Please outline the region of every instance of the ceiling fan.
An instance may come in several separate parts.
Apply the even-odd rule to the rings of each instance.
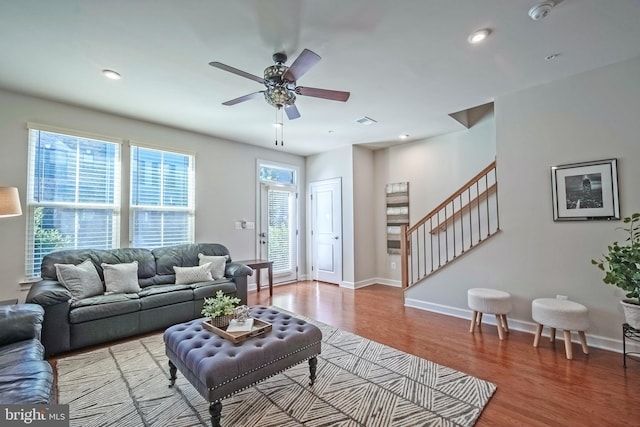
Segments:
[[[322,58],[310,50],[304,49],[289,68],[285,64],[288,56],[284,53],[274,53],[273,58],[274,64],[264,69],[264,78],[248,73],[220,62],[210,62],[209,65],[218,68],[263,84],[265,89],[236,98],[222,103],[224,105],[230,106],[250,100],[263,94],[266,101],[271,105],[279,109],[283,108],[290,121],[300,117],[300,113],[295,105],[296,95],[308,96],[337,101],[346,102],[350,96],[350,92],[339,91],[301,86],[297,86],[297,80],[316,64]]]

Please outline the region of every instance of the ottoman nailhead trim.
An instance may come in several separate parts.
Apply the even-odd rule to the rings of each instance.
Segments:
[[[302,347],[295,351],[282,356],[276,359],[269,363],[261,365],[239,376],[237,376],[222,383],[215,387],[210,387],[209,390],[214,390],[226,384],[234,381],[245,376],[270,365],[278,361],[288,357],[302,351],[307,349],[320,343],[321,342],[316,342],[303,347]],[[290,366],[294,366],[302,362],[301,361]],[[280,371],[276,373],[284,372]],[[272,376],[276,374],[270,375]]]

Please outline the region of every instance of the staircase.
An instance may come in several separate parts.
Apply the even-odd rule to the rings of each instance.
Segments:
[[[413,226],[402,226],[401,235],[401,267],[403,288],[409,287],[431,275],[496,234],[499,230],[496,162],[494,161]]]

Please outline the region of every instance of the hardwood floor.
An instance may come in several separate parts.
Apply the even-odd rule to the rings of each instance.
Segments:
[[[579,343],[574,343],[574,358],[571,362],[565,358],[563,341],[549,342],[548,338],[542,340],[538,349],[533,348],[533,334],[511,331],[505,341],[500,341],[495,326],[484,325],[473,334],[469,333],[469,321],[410,308],[403,307],[403,289],[376,285],[354,291],[329,284],[307,281],[274,287],[273,297],[269,297],[268,289],[249,293],[248,304],[273,305],[344,329],[373,340],[495,383],[498,389],[480,417],[477,426],[621,426],[640,425],[640,362],[628,361],[626,371],[623,367],[621,354],[592,348],[589,355],[583,355]]]

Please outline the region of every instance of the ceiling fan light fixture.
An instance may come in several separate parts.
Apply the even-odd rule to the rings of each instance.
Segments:
[[[294,105],[296,97],[294,92],[290,90],[284,85],[279,85],[277,86],[269,87],[264,93],[265,98],[268,103],[273,106],[278,108],[289,105]]]
[[[481,29],[470,34],[468,38],[468,42],[471,44],[478,44],[485,40],[489,35],[490,35],[491,31],[490,29]]]

